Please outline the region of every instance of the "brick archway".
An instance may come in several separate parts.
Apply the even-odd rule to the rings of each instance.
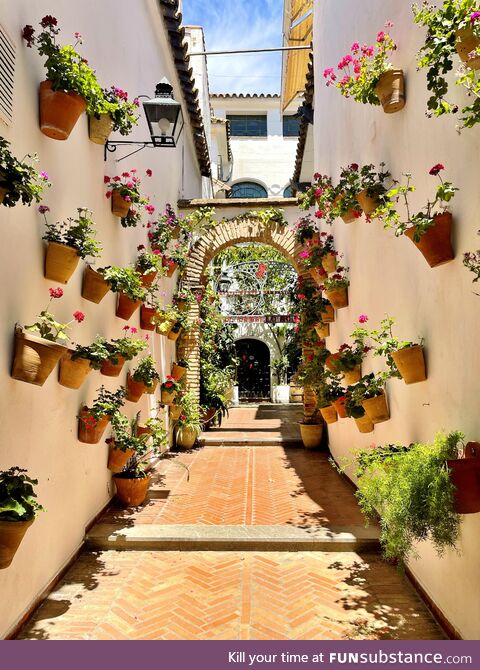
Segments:
[[[252,213],[219,223],[196,242],[191,252],[186,270],[183,279],[183,286],[193,291],[201,291],[204,287],[206,279],[205,272],[209,264],[216,255],[227,247],[241,243],[254,242],[271,246],[278,250],[295,269],[299,273],[297,258],[301,248],[296,241],[293,231],[285,225],[273,224],[266,224]],[[191,329],[182,339],[179,346],[179,356],[187,360],[189,364],[189,369],[187,375],[187,387],[199,396],[200,390],[200,328],[197,322],[199,317],[199,306],[196,300],[191,307],[188,316]]]

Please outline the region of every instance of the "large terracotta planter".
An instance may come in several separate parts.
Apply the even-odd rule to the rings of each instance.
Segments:
[[[326,324],[333,323],[335,320],[335,312],[334,307],[330,304],[331,305],[326,305],[321,313],[321,318],[322,322]]]
[[[45,278],[61,283],[66,284],[74,272],[78,265],[80,258],[75,248],[65,245],[53,242],[49,242],[47,246],[45,260],[45,270],[44,274]]]
[[[359,418],[355,418],[355,422],[358,429],[360,433],[366,434],[370,433],[374,431],[374,424],[366,413],[364,416]]]
[[[111,377],[118,377],[122,370],[125,363],[125,358],[121,356],[117,356],[115,360],[118,362],[116,363],[109,359],[105,360],[102,364],[101,370],[101,374]]]
[[[155,331],[155,324],[151,322],[156,315],[156,309],[147,307],[142,304],[140,310],[140,325],[141,329],[151,331]]]
[[[410,347],[404,348],[392,353],[392,357],[398,370],[406,384],[411,384],[421,382],[427,379],[423,345],[415,345]]]
[[[86,265],[84,270],[82,290],[82,297],[96,304],[99,304],[108,292],[110,288],[109,284],[100,273],[95,271],[91,266]]]
[[[113,120],[109,114],[100,114],[98,119],[94,116],[89,117],[89,137],[92,142],[104,146],[113,130]]]
[[[136,506],[140,505],[145,501],[150,483],[150,477],[148,476],[136,478],[127,478],[118,474],[113,477],[116,487],[116,495],[120,502],[126,506]]]
[[[348,306],[348,291],[347,287],[343,287],[335,290],[325,291],[326,298],[330,302],[334,309],[340,309],[344,308]]]
[[[6,195],[9,191],[9,189],[5,187],[0,186],[0,204],[1,206],[3,202]]]
[[[165,405],[172,405],[174,401],[177,394],[176,390],[172,392],[165,391],[167,390],[162,389],[161,394],[161,403]]]
[[[314,327],[317,334],[320,339],[327,338],[330,334],[330,327],[329,323],[317,323]]]
[[[395,69],[386,72],[381,75],[375,89],[375,93],[380,101],[385,113],[390,114],[400,111],[405,105],[405,82],[403,70]]]
[[[453,222],[451,212],[446,212],[434,216],[435,223],[422,235],[419,242],[414,242],[415,227],[407,229],[405,233],[408,237],[424,256],[430,267],[436,267],[454,260],[454,253],[451,241],[451,235]]]
[[[78,358],[72,361],[72,350],[67,350],[67,351],[60,361],[59,370],[59,378],[58,378],[60,385],[72,389],[79,389],[92,369],[89,360],[84,358]]]
[[[127,216],[130,209],[130,202],[124,200],[118,189],[114,189],[112,193],[111,202],[111,207],[112,213],[116,216],[120,218],[124,218]]]
[[[176,437],[176,445],[182,449],[192,449],[198,437],[198,432],[196,429],[188,427],[182,427],[177,430]]]
[[[27,521],[10,521],[0,520],[0,569],[5,569],[9,567],[27,531],[34,521],[34,518]]]
[[[372,216],[379,206],[379,199],[369,197],[365,188],[357,196],[357,200],[362,210],[367,217],[372,218]]]
[[[300,431],[303,443],[306,449],[316,449],[320,447],[322,438],[323,428],[323,424],[311,424],[299,423]]]
[[[480,512],[480,443],[470,443],[466,444],[465,453],[465,459],[446,460],[450,473],[450,478],[455,487],[454,499],[456,512],[460,514],[470,514]]]
[[[320,408],[320,412],[323,418],[327,424],[332,424],[338,422],[338,416],[336,410],[334,406],[331,405],[327,407]]]
[[[344,383],[348,386],[353,385],[359,382],[361,378],[361,365],[357,365],[353,370],[347,372],[343,372],[343,379]]]
[[[128,372],[127,377],[127,393],[126,400],[133,402],[138,402],[143,394],[153,394],[155,391],[158,384],[158,380],[155,380],[154,384],[150,387],[146,386],[143,382],[138,382],[133,379]]]
[[[174,378],[177,382],[178,381],[184,377],[187,372],[187,368],[176,363],[173,363],[172,366],[171,374]]]
[[[363,408],[373,424],[381,423],[390,419],[390,415],[387,403],[386,395],[384,393],[380,395],[363,401],[362,404]]]
[[[474,70],[480,69],[480,57],[476,56],[470,59],[469,54],[475,51],[480,46],[480,40],[475,35],[472,26],[464,29],[456,31],[456,39],[457,37],[456,48],[457,52],[463,62],[470,68]]]
[[[336,253],[330,252],[323,257],[322,262],[322,266],[325,271],[330,274],[335,272],[338,264]]]
[[[73,92],[53,91],[51,82],[47,80],[40,84],[39,95],[40,130],[45,135],[56,140],[66,140],[69,136],[80,116],[86,109],[86,102],[81,96]]]
[[[109,453],[107,467],[110,471],[114,473],[118,473],[122,472],[125,466],[131,458],[135,454],[135,450],[131,449],[127,449],[123,451],[115,447],[115,443],[113,439],[109,443]]]
[[[332,404],[336,411],[339,417],[339,418],[343,419],[344,418],[348,418],[348,416],[345,405],[346,401],[346,400],[345,396],[334,401],[333,402]]]
[[[66,347],[61,345],[23,332],[19,329],[15,330],[15,351],[11,375],[14,379],[26,382],[35,385],[42,386],[55,367],[59,360],[64,356],[67,351]]]
[[[119,293],[118,298],[116,312],[116,316],[124,320],[129,320],[134,313],[142,304],[143,300],[131,300],[128,296],[123,293]]]
[[[106,415],[102,417],[91,427],[87,424],[86,424],[84,420],[91,416],[88,408],[84,407],[80,412],[80,416],[78,420],[78,440],[83,443],[88,444],[95,444],[99,443],[110,420],[110,417]]]

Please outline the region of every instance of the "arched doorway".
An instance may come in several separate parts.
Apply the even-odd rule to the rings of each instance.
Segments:
[[[270,352],[268,346],[262,341],[255,339],[241,339],[236,341],[235,345],[237,353],[238,362],[237,375],[237,382],[239,389],[239,397],[240,401],[257,402],[271,400],[270,369]]]

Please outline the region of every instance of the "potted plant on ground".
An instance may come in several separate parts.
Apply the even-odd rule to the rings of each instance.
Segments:
[[[49,288],[50,298],[48,305],[40,314],[34,324],[22,328],[17,325],[15,329],[15,350],[11,376],[15,379],[36,385],[42,386],[60,359],[64,356],[67,351],[65,344],[69,339],[66,333],[73,322],[81,323],[86,316],[81,312],[76,310],[73,315],[74,319],[67,323],[61,323],[55,320],[54,316],[48,311],[52,300],[61,298],[63,294],[63,288]],[[29,333],[38,333],[38,337]]]
[[[127,393],[126,400],[133,402],[137,402],[144,393],[149,394],[153,394],[158,384],[160,377],[156,369],[156,363],[152,356],[147,356],[140,360],[136,368],[132,374],[128,373],[127,378]]]
[[[166,380],[162,383],[161,388],[161,403],[165,405],[171,405],[173,402],[178,392],[180,391],[181,387],[180,383],[175,380],[173,376],[167,374]]]
[[[363,166],[359,172],[359,191],[357,195],[357,200],[368,221],[377,217],[377,210],[386,202],[388,189],[385,184],[386,180],[391,177],[390,173],[385,170],[385,163],[381,163],[378,172],[373,164]]]
[[[107,187],[106,197],[111,200],[112,213],[121,218],[121,225],[124,227],[136,227],[141,221],[142,208],[150,215],[155,211],[154,205],[149,204],[149,198],[141,195],[140,190],[141,179],[135,175],[137,171],[134,169],[129,172],[123,172],[121,176],[116,176],[112,178],[108,176],[104,176],[104,183]],[[146,172],[147,176],[151,177],[153,173],[149,168]]]
[[[190,367],[188,361],[182,358],[177,361],[172,363],[172,367],[171,374],[176,381],[180,381],[186,374]]]
[[[322,417],[318,415],[318,411],[315,407],[313,414],[309,416],[304,415],[303,421],[299,423],[300,432],[304,448],[309,449],[317,449],[321,446],[323,431],[323,424]]]
[[[362,210],[358,201],[358,195],[362,190],[362,185],[360,179],[359,166],[357,163],[353,163],[347,167],[341,170],[339,182],[335,189],[335,197],[332,203],[331,210],[331,214],[332,218],[339,217],[347,224],[351,223],[358,219],[362,216]]]
[[[134,269],[130,267],[120,267],[112,266],[104,269],[102,274],[104,279],[109,285],[111,291],[118,294],[118,299],[116,312],[116,316],[125,320],[128,320],[144,301],[147,295],[147,291],[142,284],[141,275]]]
[[[376,374],[372,373],[363,377],[353,388],[351,393],[353,400],[356,404],[361,404],[373,424],[381,423],[390,420],[390,415],[385,390],[386,381],[391,377],[390,372],[382,372]]]
[[[390,54],[396,51],[397,47],[391,36],[382,30],[377,35],[375,45],[361,45],[357,42],[353,42],[349,53],[338,63],[338,72],[333,68],[327,68],[323,74],[327,86],[334,86],[347,98],[351,97],[356,101],[365,104],[377,105],[381,104],[385,113],[394,113],[400,111],[405,105],[405,88],[403,70],[394,69],[389,60]],[[385,25],[386,30],[394,26],[389,20]]]
[[[130,134],[134,126],[137,125],[139,117],[137,112],[139,105],[139,101],[136,97],[133,101],[129,101],[127,93],[121,89],[115,86],[111,86],[110,89],[103,89],[103,96],[99,98],[98,103],[93,111],[93,114],[89,114],[89,136],[91,141],[95,143],[104,145],[107,141],[110,134],[117,131],[122,135],[126,136]]]
[[[115,339],[105,343],[106,348],[108,352],[108,358],[102,362],[101,373],[106,376],[118,377],[126,361],[130,361],[148,346],[147,339],[138,339],[133,337],[137,332],[137,328],[126,325],[123,329],[125,336],[121,338]]]
[[[449,262],[454,259],[454,253],[451,242],[452,224],[453,226],[452,215],[447,209],[450,202],[458,189],[449,182],[444,182],[440,174],[445,167],[441,164],[437,164],[429,170],[430,175],[439,177],[440,182],[433,201],[427,201],[427,205],[418,213],[412,214],[409,206],[408,195],[416,190],[411,182],[412,178],[410,174],[406,174],[406,184],[391,189],[387,194],[390,199],[385,205],[378,210],[384,221],[385,228],[393,228],[396,236],[406,235],[415,244],[432,268]],[[395,208],[400,196],[404,201],[406,212],[406,219],[402,221],[400,215]]]
[[[0,569],[8,568],[11,564],[15,554],[26,532],[33,523],[38,512],[46,510],[37,502],[34,487],[38,484],[38,480],[29,478],[26,470],[17,467],[13,467],[8,470],[0,472]]]
[[[84,346],[77,344],[75,349],[68,349],[66,353],[60,361],[59,372],[59,383],[63,386],[73,389],[79,389],[92,369],[100,370],[103,364],[109,357],[110,353],[105,338],[97,336],[91,345]]]
[[[338,267],[336,272],[332,275],[324,277],[322,285],[320,288],[324,291],[327,299],[334,309],[338,310],[348,306],[348,287],[350,283],[347,275],[349,268]]]
[[[287,356],[283,356],[272,360],[271,364],[272,372],[276,379],[276,384],[273,388],[273,402],[279,404],[288,404],[290,401],[290,387],[287,382],[287,377],[289,364]]]
[[[56,17],[46,15],[40,23],[42,30],[37,36],[31,24],[24,27],[22,35],[29,47],[36,46],[40,55],[45,56],[46,80],[40,84],[40,131],[52,139],[67,140],[81,113],[93,110],[104,96],[94,72],[83,57],[75,51],[76,46],[81,43],[81,37],[77,32],[75,45],[59,46],[55,41],[60,31]]]
[[[97,391],[97,397],[91,406],[83,405],[78,416],[78,440],[83,443],[90,444],[97,444],[101,439],[108,424],[118,412],[125,402],[126,390],[122,387],[115,392],[109,392],[102,386]]]
[[[159,273],[161,277],[164,272],[162,262],[161,253],[157,250],[150,252],[147,251],[144,245],[140,245],[136,248],[139,252],[135,266],[135,270],[140,274],[142,285],[146,288],[152,285]]]
[[[33,201],[40,202],[44,188],[52,186],[48,180],[48,174],[43,171],[38,173],[31,164],[24,160],[27,158],[34,162],[38,160],[36,155],[28,155],[21,160],[19,160],[10,152],[10,143],[4,138],[0,136],[0,205],[2,204],[6,207],[13,207],[19,202],[30,206]]]
[[[66,284],[74,272],[80,259],[90,257],[94,258],[100,255],[102,248],[95,238],[95,224],[92,218],[92,212],[85,208],[77,208],[77,218],[69,217],[66,221],[53,223],[48,222],[46,214],[50,209],[46,206],[40,205],[39,210],[44,217],[46,226],[46,231],[43,238],[47,243],[44,277]]]
[[[200,434],[202,429],[201,415],[203,411],[198,402],[195,395],[192,391],[188,391],[182,398],[181,413],[175,425],[176,445],[182,449],[191,449],[194,445]]]

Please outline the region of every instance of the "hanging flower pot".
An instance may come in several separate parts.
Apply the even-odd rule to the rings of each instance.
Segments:
[[[338,369],[336,363],[339,359],[341,355],[340,352],[338,352],[334,354],[331,354],[326,358],[325,363],[326,367],[332,372],[337,372]]]
[[[137,436],[139,436],[145,434],[150,435],[152,434],[152,430],[150,427],[144,426],[137,426]]]
[[[102,363],[101,374],[111,377],[118,377],[122,370],[125,363],[125,358],[121,356],[118,356],[114,359],[118,362],[108,359]]]
[[[177,263],[164,257],[162,259],[162,267],[166,269],[166,277],[172,277],[178,267]]]
[[[34,518],[27,521],[10,521],[0,520],[0,569],[4,569],[10,566],[17,551],[28,529],[34,523]]]
[[[177,393],[176,391],[172,391],[170,392],[164,389],[162,389],[161,394],[161,403],[165,405],[172,405],[176,397]]]
[[[317,286],[321,286],[323,283],[325,275],[322,272],[322,268],[316,267],[314,267],[309,269],[309,273],[312,279]]]
[[[434,223],[421,237],[419,242],[414,242],[415,227],[408,228],[405,233],[420,251],[432,268],[449,262],[454,259],[454,253],[451,242],[451,236],[453,221],[451,212],[444,212],[433,217]]]
[[[105,281],[101,273],[97,272],[90,266],[86,265],[84,270],[82,290],[82,297],[94,303],[99,304],[108,292],[110,287],[108,282]]]
[[[346,397],[342,395],[342,397],[334,401],[333,402],[332,404],[336,411],[340,419],[341,418],[348,418],[348,416],[345,405],[346,401]]]
[[[374,431],[374,425],[373,423],[366,413],[363,417],[357,418],[354,419],[357,427],[360,433],[364,433],[365,434],[370,433]]]
[[[330,302],[334,309],[339,309],[344,308],[348,306],[348,291],[347,287],[344,287],[333,290],[325,291],[326,298]]]
[[[328,323],[320,323],[322,322],[315,324],[314,328],[319,338],[322,339],[328,337],[330,334],[330,327]]]
[[[299,423],[300,431],[303,444],[306,449],[316,449],[320,447],[322,438],[323,428],[323,424],[313,424]]]
[[[335,273],[338,263],[336,253],[330,252],[323,257],[322,262],[322,266],[326,273]]]
[[[322,322],[325,324],[333,323],[335,320],[335,312],[334,308],[331,304],[323,307],[323,309],[321,313]]]
[[[177,421],[181,415],[182,409],[180,405],[166,403],[163,404],[169,404],[169,416],[172,421]],[[163,391],[162,393],[162,398],[163,396]]]
[[[380,203],[378,199],[369,197],[365,188],[357,196],[357,200],[362,210],[367,217],[371,217],[378,208]]]
[[[84,358],[78,358],[72,361],[72,350],[68,349],[60,361],[59,372],[59,383],[63,386],[72,389],[79,389],[92,369],[89,360]]]
[[[366,399],[361,403],[367,415],[374,424],[384,422],[390,419],[390,415],[387,403],[386,395],[383,393],[380,395],[372,398]]]
[[[464,63],[470,68],[474,70],[480,69],[480,56],[477,55],[472,58],[468,58],[471,53],[476,51],[480,44],[480,40],[475,35],[473,31],[473,27],[468,27],[461,30],[456,31],[456,49],[459,56]]]
[[[15,334],[15,351],[11,375],[14,379],[40,386],[42,386],[55,367],[58,361],[64,356],[67,351],[66,347],[51,341],[25,333],[20,329],[16,327]]]
[[[140,310],[140,325],[141,329],[151,331],[155,331],[155,324],[151,322],[156,315],[156,309],[147,307],[142,304]]]
[[[147,288],[151,286],[155,280],[157,276],[157,272],[155,271],[156,272],[152,272],[145,274],[141,274],[140,272],[140,279],[141,283],[144,288]],[[139,272],[138,268],[137,267],[137,272]]]
[[[120,218],[124,218],[128,215],[130,208],[130,202],[126,201],[122,196],[119,189],[114,189],[112,193],[111,202],[111,207],[112,213],[116,216]]]
[[[8,188],[2,187],[0,184],[0,205],[2,204],[5,197],[9,190]]]
[[[143,300],[132,300],[124,293],[120,292],[118,295],[117,307],[116,312],[116,316],[124,320],[129,320],[133,314],[142,304]]]
[[[187,372],[187,367],[173,363],[172,366],[171,374],[177,382],[178,381],[184,377]]]
[[[45,278],[61,283],[66,284],[74,272],[79,262],[80,258],[75,248],[54,242],[49,242],[46,249],[45,266]]]
[[[480,512],[480,444],[475,442],[469,442],[465,448],[465,458],[452,460],[447,460],[451,481],[455,487],[454,497],[455,511],[460,514],[470,514]]]
[[[353,385],[359,382],[361,378],[361,365],[357,365],[353,370],[349,371],[343,372],[343,379],[344,383],[348,386]]]
[[[97,420],[91,415],[89,410],[86,406],[80,411],[80,415],[78,419],[78,440],[83,443],[88,444],[97,444],[101,440],[105,430],[110,420],[109,416],[105,415]]]
[[[127,377],[127,393],[126,400],[133,402],[138,402],[143,394],[153,394],[155,391],[158,384],[158,380],[155,380],[152,386],[148,386],[143,382],[138,382],[133,379],[128,372]]]
[[[116,487],[116,495],[120,502],[126,506],[137,506],[142,504],[146,498],[150,483],[150,476],[145,476],[132,478],[130,473],[120,473],[113,476]]]
[[[96,144],[105,145],[113,129],[113,120],[109,114],[100,114],[98,118],[94,116],[89,116],[89,139]]]
[[[107,467],[110,471],[114,473],[118,473],[122,472],[125,466],[130,459],[135,454],[135,450],[131,449],[122,450],[115,447],[115,441],[112,439],[106,441],[109,445],[109,451]]]
[[[357,210],[354,208],[349,208],[342,216],[341,214],[341,218],[345,224],[349,224],[354,222],[359,218],[357,215]]]
[[[197,429],[187,426],[179,427],[176,433],[176,445],[182,449],[190,449],[194,447],[195,443],[198,438],[199,432]]]
[[[182,331],[182,327],[177,328],[177,324],[174,324],[174,325],[170,331],[167,336],[169,340],[176,341],[180,335]]]
[[[378,83],[375,89],[375,93],[380,101],[385,113],[390,114],[400,111],[405,105],[405,83],[403,70],[395,69],[384,72],[380,77]]]
[[[336,410],[334,406],[331,405],[327,407],[320,408],[320,412],[323,418],[327,424],[332,424],[338,421],[338,416]]]
[[[80,116],[86,109],[86,102],[81,96],[74,92],[52,91],[52,83],[48,80],[40,83],[39,95],[40,117],[40,129],[43,134],[55,140],[66,140],[69,136]]]
[[[177,299],[176,301],[176,305],[179,311],[182,312],[186,311],[188,309],[189,305],[188,301],[184,299]]]
[[[411,384],[421,382],[427,379],[423,345],[415,345],[404,348],[392,353],[392,357],[398,370],[406,384]]]

